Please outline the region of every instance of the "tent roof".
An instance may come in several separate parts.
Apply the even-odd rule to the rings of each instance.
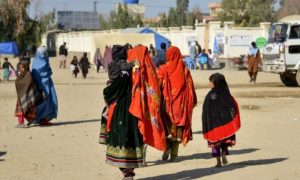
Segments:
[[[125,33],[150,33],[154,34],[155,42],[155,47],[158,48],[159,48],[161,43],[163,43],[163,42],[167,44],[168,40],[169,41],[168,39],[157,32],[156,31],[146,27],[143,27],[139,28],[127,28],[122,31]]]
[[[12,41],[13,42],[0,42],[0,54],[9,54],[18,55],[18,48],[16,42]]]

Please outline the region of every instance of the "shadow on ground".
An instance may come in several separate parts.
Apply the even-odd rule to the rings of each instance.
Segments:
[[[6,154],[8,153],[6,152],[4,152],[0,151],[0,157],[5,155]],[[0,161],[4,161],[4,159],[0,159]]]
[[[93,119],[91,120],[85,120],[71,121],[58,122],[54,122],[53,125],[53,126],[57,126],[70,125],[76,124],[89,123],[96,122],[100,122],[100,120],[98,119]]]
[[[33,124],[30,126],[28,127],[31,128],[36,127],[40,127],[44,128],[47,127],[60,126],[69,125],[73,125],[87,123],[99,122],[100,124],[100,120],[98,119],[94,119],[90,120],[84,120],[72,121],[56,122],[54,120],[53,125],[47,126],[41,126]]]
[[[176,162],[180,162],[189,160],[198,159],[211,159],[211,153],[199,153],[195,154],[186,156],[179,156],[176,160]],[[256,151],[260,149],[252,148],[248,148],[248,149],[230,150],[230,155],[237,155],[251,153]],[[148,166],[153,166],[168,163],[170,163],[170,161],[156,160],[158,161],[149,161],[147,162]]]
[[[277,163],[287,160],[289,158],[275,158],[271,159],[265,159],[251,160],[234,163],[228,165],[221,168],[209,167],[211,168],[200,168],[178,172],[173,174],[168,174],[150,177],[138,179],[141,180],[156,180],[175,179],[186,179],[184,180],[198,179],[203,177],[212,175],[224,172],[231,171],[238,169],[247,168],[245,167],[252,166],[265,165]]]

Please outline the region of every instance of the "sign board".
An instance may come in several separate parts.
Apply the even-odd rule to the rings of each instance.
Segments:
[[[230,45],[233,46],[250,46],[252,41],[253,41],[253,37],[252,37],[248,35],[234,35],[230,36]]]
[[[266,45],[267,43],[267,39],[263,37],[260,37],[256,39],[256,44],[259,49],[263,49]]]

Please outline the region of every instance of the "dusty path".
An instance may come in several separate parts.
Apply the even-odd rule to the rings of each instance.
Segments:
[[[237,99],[241,109],[242,127],[237,136],[237,145],[231,149],[232,155],[228,157],[230,164],[225,167],[218,169],[213,168],[215,160],[210,158],[210,151],[202,137],[201,130],[201,116],[203,99],[208,90],[207,86],[208,76],[215,71],[192,71],[199,102],[194,112],[193,121],[194,140],[185,147],[180,147],[178,162],[168,163],[160,161],[162,152],[149,148],[147,153],[148,167],[136,169],[136,179],[237,179],[249,180],[256,179],[273,180],[277,179],[288,180],[300,179],[300,142],[299,138],[300,126],[300,88],[288,88],[281,85],[278,75],[259,73],[257,85],[249,84],[247,75],[245,71],[235,71],[221,70],[220,72],[225,74],[231,88],[232,93]],[[13,82],[0,82],[0,179],[35,179],[64,180],[101,179],[105,180],[116,179],[121,179],[121,175],[118,169],[105,164],[105,146],[98,144],[99,122],[100,113],[103,107],[103,100],[102,91],[105,86],[107,76],[104,72],[97,74],[92,70],[87,79],[72,79],[70,69],[63,70],[59,69],[57,60],[53,60],[52,65],[54,73],[53,77],[59,100],[59,116],[53,127],[35,127],[23,129],[16,129],[17,119],[13,116],[16,100],[16,95]]]

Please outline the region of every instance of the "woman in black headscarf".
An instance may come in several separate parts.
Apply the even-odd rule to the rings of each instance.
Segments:
[[[90,64],[88,58],[87,59],[87,54],[88,53],[84,52],[83,56],[79,62],[79,65],[81,69],[82,74],[84,79],[86,79],[88,72],[89,67],[90,69]]]
[[[108,66],[108,72],[109,78],[108,85],[103,92],[105,101],[107,105],[103,112],[102,123],[101,121],[100,143],[104,143],[107,145],[106,158],[106,163],[119,168],[122,172],[124,176],[124,179],[133,179],[134,175],[134,168],[143,167],[143,139],[138,128],[138,119],[129,113],[129,109],[131,102],[131,91],[132,87],[131,78],[131,73],[133,68],[138,66],[137,62],[131,63],[127,63],[127,48],[124,46],[114,45],[112,49],[112,55],[113,61]]]
[[[208,140],[208,144],[212,149],[212,156],[217,158],[217,163],[216,167],[220,167],[224,164],[228,164],[226,157],[229,154],[228,147],[229,146],[235,145],[235,133],[239,130],[240,126],[240,117],[239,113],[238,104],[232,96],[229,89],[226,81],[224,75],[219,73],[215,73],[210,76],[209,81],[209,86],[211,89],[207,95],[203,104],[202,121],[203,134],[204,138]],[[221,155],[222,157],[222,164],[221,161]]]

